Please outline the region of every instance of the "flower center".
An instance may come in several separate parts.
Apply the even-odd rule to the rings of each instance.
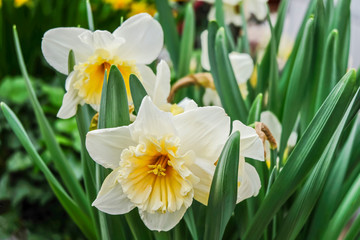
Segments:
[[[154,170],[149,170],[148,173],[152,173],[151,172],[158,176],[166,176],[166,168],[169,162],[169,165],[171,165],[169,161],[169,157],[166,155],[160,155],[157,159],[156,163],[152,165],[148,165],[149,168]]]
[[[78,90],[78,95],[83,98],[85,103],[90,104],[99,105],[100,103],[102,89],[104,78],[105,70],[107,73],[108,78],[111,65],[114,65],[118,68],[122,75],[125,83],[128,99],[131,102],[131,96],[129,84],[129,78],[131,74],[139,75],[135,64],[128,61],[124,61],[120,60],[117,56],[111,56],[109,52],[100,49],[95,52],[95,54],[89,58],[87,62],[78,64],[73,68],[76,72],[75,79],[73,83],[73,87]]]
[[[197,183],[199,179],[193,175],[186,165],[192,162],[192,156],[190,153],[182,155],[178,154],[179,142],[179,138],[168,136],[159,138],[149,137],[142,139],[138,145],[130,147],[124,150],[121,155],[120,168],[118,180],[122,187],[123,191],[132,202],[140,209],[151,213],[158,212],[162,213],[178,211],[184,205],[187,207],[191,205],[193,197],[193,185]]]

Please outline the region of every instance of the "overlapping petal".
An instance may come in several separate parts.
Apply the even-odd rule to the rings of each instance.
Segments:
[[[117,179],[119,168],[113,170],[106,178],[103,183],[96,199],[91,205],[94,206],[103,212],[114,215],[127,213],[135,207],[133,203],[131,203],[127,196],[123,193],[122,188]]]
[[[42,42],[42,51],[45,58],[48,63],[59,72],[64,74],[68,74],[68,55],[70,50],[74,50],[75,58],[76,62],[83,62],[93,53],[93,49],[82,41],[79,36],[85,33],[89,34],[91,33],[88,29],[77,28],[57,28],[47,31],[44,35]]]
[[[118,28],[113,32],[113,35],[118,38],[121,38],[125,39],[125,43],[119,49],[117,53],[121,59],[129,61],[134,61],[140,64],[150,64],[159,54],[163,46],[163,32],[161,27],[159,23],[155,20],[148,14],[142,13],[143,14],[138,14],[128,19]]]
[[[132,140],[132,137],[128,126],[122,126],[124,127],[101,129],[91,131],[87,134],[86,141],[86,147],[90,155],[94,161],[103,166],[107,168],[115,169],[119,167],[120,157],[122,151],[129,146],[136,145],[136,142]]]

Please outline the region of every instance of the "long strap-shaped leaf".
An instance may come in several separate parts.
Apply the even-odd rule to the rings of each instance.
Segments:
[[[344,129],[346,127],[347,119],[354,105],[355,100],[358,98],[355,96],[347,111],[325,150],[322,155],[304,186],[301,190],[284,221],[276,238],[277,240],[286,239],[294,239],[300,231],[306,222],[312,211],[321,193],[327,179],[328,174],[331,165],[333,165],[334,154]],[[357,95],[360,94],[358,90]]]
[[[155,0],[156,6],[159,16],[159,21],[162,27],[164,32],[165,44],[166,45],[168,50],[176,72],[178,71],[179,64],[179,60],[180,52],[179,54],[180,46],[179,35],[176,27],[175,20],[172,14],[172,10],[169,4],[169,0]]]
[[[27,90],[29,95],[30,101],[35,113],[37,121],[39,126],[46,145],[51,154],[53,160],[62,180],[77,204],[84,210],[86,214],[90,216],[90,211],[91,211],[89,203],[81,186],[79,182],[76,178],[74,172],[64,154],[55,138],[54,133],[49,123],[46,118],[32,86],[27,72],[21,50],[20,44],[15,25],[13,31],[16,50],[17,56],[21,71],[25,80]]]
[[[302,39],[298,53],[295,60],[295,64],[291,74],[289,85],[287,90],[282,118],[282,128],[280,146],[280,156],[282,157],[284,151],[289,137],[292,131],[302,104],[302,100],[305,95],[305,89],[307,82],[306,82],[309,72],[311,64],[311,50],[313,46],[314,30],[314,20],[312,17],[308,19],[305,29],[304,35]]]
[[[20,121],[12,111],[5,103],[1,103],[1,107],[5,117],[7,120],[10,126],[22,144],[25,149],[32,159],[38,168],[41,170],[53,191],[60,202],[69,215],[78,226],[86,237],[90,239],[97,239],[95,230],[92,223],[88,217],[88,216],[69,196],[48,168],[41,157],[40,157],[28,136]]]
[[[351,154],[354,147],[357,148],[356,141],[360,136],[360,118],[358,118],[350,134],[345,143],[332,168],[327,181],[326,181],[324,189],[320,198],[317,205],[316,210],[312,218],[312,221],[307,238],[310,240],[314,240],[319,239],[322,234],[326,229],[330,220],[336,209],[341,199],[341,191],[344,187],[343,185],[346,175],[351,157]]]
[[[309,126],[289,157],[287,163],[284,167],[275,181],[269,193],[261,205],[244,237],[246,240],[259,239],[265,228],[282,205],[291,195],[297,188],[307,175],[312,168],[318,161],[323,151],[330,140],[354,94],[355,80],[355,70],[350,70],[335,87],[326,100],[312,121]]]
[[[235,207],[237,196],[237,184],[239,160],[240,142],[240,132],[237,131],[230,136],[223,149],[218,161],[212,182],[208,204],[207,211],[205,229],[205,235],[204,239],[211,240],[217,240],[222,239],[223,233]]]
[[[209,27],[208,43],[209,59],[211,68],[211,72],[213,76],[215,85],[221,99],[222,104],[225,110],[233,120],[237,119],[243,122],[246,122],[248,113],[248,110],[242,97],[229,59],[229,53],[226,42],[226,38],[225,33],[223,28],[218,29],[216,22],[210,22]]]

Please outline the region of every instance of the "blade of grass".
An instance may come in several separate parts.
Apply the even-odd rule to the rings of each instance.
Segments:
[[[86,0],[86,10],[88,23],[88,27],[90,31],[94,31],[95,30],[93,17],[92,12],[90,1],[91,0]]]

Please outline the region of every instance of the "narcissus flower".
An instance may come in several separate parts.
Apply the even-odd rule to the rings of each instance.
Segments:
[[[130,125],[116,128],[100,129],[89,132],[86,139],[86,146],[91,157],[99,164],[112,170],[103,183],[100,191],[93,205],[100,210],[109,214],[124,214],[137,207],[140,215],[146,226],[151,230],[168,231],[179,222],[194,199],[206,205],[208,201],[212,178],[215,170],[215,164],[228,137],[230,129],[230,120],[221,107],[208,107],[196,108],[177,115],[162,111],[153,104],[149,96],[143,99],[136,121]],[[238,201],[257,194],[260,187],[260,182],[256,171],[241,158],[241,163],[239,169],[239,182]],[[233,131],[241,130],[241,156],[263,159],[263,150],[261,141],[253,129],[236,122]]]
[[[48,63],[58,71],[64,74],[68,74],[68,56],[70,49],[74,52],[76,64],[73,72],[70,73],[66,81],[66,93],[64,96],[63,103],[58,113],[58,117],[63,118],[68,118],[73,116],[76,112],[77,104],[89,104],[97,111],[100,103],[103,80],[105,71],[109,71],[111,65],[116,65],[124,78],[129,101],[131,102],[131,98],[129,86],[129,78],[130,74],[134,74],[138,76],[141,81],[149,75],[154,75],[150,68],[145,65],[150,63],[155,60],[163,46],[163,32],[160,24],[149,15],[144,13],[132,17],[127,20],[112,33],[98,30],[94,32],[80,28],[60,28],[52,29],[46,32],[43,38],[42,45],[42,49],[44,56]]]

